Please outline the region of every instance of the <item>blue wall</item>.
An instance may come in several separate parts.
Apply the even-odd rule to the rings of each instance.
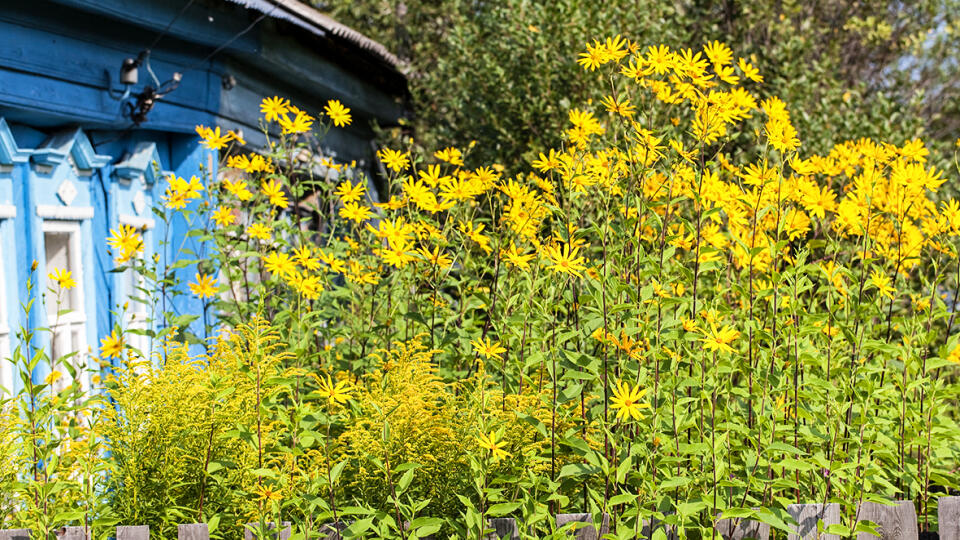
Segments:
[[[339,99],[354,111],[353,126],[333,129],[323,143],[325,154],[357,162],[369,172],[373,165],[372,124],[395,125],[404,112],[405,82],[394,66],[388,66],[327,32],[310,30],[311,26],[267,17],[227,0],[140,0],[54,0],[8,4],[0,14],[0,175],[0,249],[3,274],[0,305],[8,315],[11,336],[25,320],[19,306],[27,301],[24,284],[31,275],[38,294],[46,289],[46,273],[43,224],[61,221],[78,224],[83,253],[82,272],[87,347],[96,355],[101,339],[118,324],[117,311],[123,300],[123,280],[105,249],[110,230],[125,222],[143,226],[147,257],[156,252],[170,261],[174,254],[161,251],[162,227],[149,210],[166,189],[165,177],[154,174],[156,167],[185,178],[216,172],[217,156],[197,145],[196,124],[242,129],[253,152],[265,141],[259,125],[259,102],[264,96],[283,95],[310,113],[320,113],[327,99]],[[141,124],[132,123],[123,103],[110,95],[121,88],[117,81],[122,60],[136,56],[153,43],[149,64],[161,83],[180,71],[183,76],[177,88],[158,101]],[[168,237],[170,244],[201,252],[204,248],[187,236],[190,227],[178,216]],[[166,308],[178,314],[201,314],[202,303],[186,293]],[[154,83],[144,64],[139,70],[139,83],[127,88],[135,96]],[[46,312],[37,305],[30,314],[30,326],[46,326]],[[75,184],[77,195],[66,200],[56,192],[66,181]],[[183,283],[194,281],[195,266],[177,270]],[[202,319],[189,329],[203,339]],[[34,376],[46,376],[46,367]],[[35,259],[39,269],[30,272]]]

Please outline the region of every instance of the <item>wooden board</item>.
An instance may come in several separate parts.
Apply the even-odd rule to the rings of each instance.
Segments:
[[[6,529],[4,530],[0,530],[0,540],[30,540],[31,536],[31,529]]]
[[[558,514],[556,517],[556,525],[559,528],[568,523],[575,522],[584,524],[576,527],[573,533],[573,537],[579,540],[598,540],[602,536],[609,533],[610,516],[606,514],[603,515],[599,534],[593,523],[593,518],[591,514],[587,513],[578,513],[576,514]]]
[[[938,527],[940,540],[960,540],[960,497],[956,496],[951,496],[947,497],[940,497],[938,501]]]
[[[644,540],[652,540],[654,532],[663,529],[668,540],[676,540],[677,536],[673,526],[665,524],[656,518],[652,518],[650,519],[644,519],[643,521],[640,538]]]
[[[149,526],[144,525],[140,526],[118,526],[116,532],[116,540],[149,540],[150,533],[149,530]]]
[[[485,537],[486,540],[498,540],[502,539],[513,540],[520,540],[519,531],[515,518],[493,518],[487,520],[487,527],[495,530],[489,533]]]
[[[336,523],[327,523],[322,526],[320,530],[320,538],[327,540],[342,540],[341,532],[347,528],[349,524],[342,522],[338,522]]]
[[[79,526],[69,526],[65,527],[61,527],[56,534],[58,540],[88,540],[89,537],[86,528]]]
[[[194,524],[182,524],[178,525],[178,540],[210,540],[209,533],[209,529],[207,523],[198,523]]]
[[[840,523],[840,505],[835,503],[825,504],[789,504],[787,510],[791,517],[799,523],[799,527],[793,529],[794,532],[788,535],[788,540],[818,540],[817,520],[823,520],[825,526]],[[840,540],[838,535],[822,534],[819,540]]]
[[[717,531],[725,540],[768,540],[770,533],[770,525],[756,521],[744,519],[719,519],[716,525]]]
[[[894,507],[872,502],[865,502],[861,504],[858,513],[857,519],[861,521],[870,521],[878,525],[879,538],[883,540],[918,540],[919,533],[917,525],[917,517],[913,501],[897,501]],[[868,533],[862,532],[857,534],[858,540],[872,540],[878,537]]]

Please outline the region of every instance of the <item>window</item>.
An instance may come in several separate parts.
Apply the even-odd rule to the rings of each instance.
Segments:
[[[86,317],[84,307],[84,286],[79,222],[45,220],[43,226],[44,244],[47,274],[57,269],[69,271],[76,284],[73,288],[61,292],[59,310],[56,296],[48,297],[46,301],[47,322],[51,332],[51,370],[57,370],[64,374],[61,380],[66,382],[67,371],[63,366],[59,366],[62,357],[73,352],[78,353],[70,358],[70,362],[81,377],[81,384],[87,389],[89,378],[81,372],[87,368],[88,361],[86,337]]]

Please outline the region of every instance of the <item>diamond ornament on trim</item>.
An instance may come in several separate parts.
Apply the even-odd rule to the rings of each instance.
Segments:
[[[137,191],[134,195],[132,199],[132,205],[137,215],[141,215],[146,205],[145,197],[142,191]]]
[[[57,190],[57,195],[64,204],[68,206],[74,201],[79,193],[75,184],[72,180],[66,178],[59,186]]]

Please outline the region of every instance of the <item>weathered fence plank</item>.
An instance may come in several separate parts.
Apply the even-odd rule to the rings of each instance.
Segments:
[[[857,533],[857,540],[919,540],[919,523],[913,501],[897,501],[893,506],[864,501],[858,509],[857,520],[877,523],[877,536],[863,532]],[[787,507],[788,514],[798,523],[788,536],[788,540],[840,540],[837,535],[823,534],[818,537],[817,522],[822,519],[825,526],[839,524],[841,519],[840,507],[837,503],[825,504],[792,504]],[[717,532],[726,540],[769,540],[771,533],[770,525],[758,521],[736,518],[721,518],[716,522]],[[604,513],[601,519],[600,530],[596,528],[591,513],[556,514],[556,526],[560,528],[571,523],[575,523],[571,536],[579,540],[598,540],[604,535],[610,533],[611,515]],[[937,527],[940,540],[960,540],[960,496],[939,497]],[[487,520],[487,527],[494,530],[485,535],[484,540],[519,540],[519,526],[515,518],[492,518]],[[292,535],[291,522],[282,522],[282,529],[278,531],[273,523],[268,523],[269,539],[257,539],[257,524],[247,524],[244,534],[244,540],[288,540]],[[210,540],[208,525],[204,523],[178,524],[178,540]],[[150,532],[148,525],[135,526],[117,526],[115,540],[149,540]],[[665,529],[667,539],[676,539],[676,534],[672,527],[655,520],[644,520],[641,535],[645,539],[650,539],[657,529]],[[89,535],[84,527],[63,527],[56,531],[57,540],[89,540]],[[321,538],[328,540],[342,540],[341,531],[348,527],[348,522],[326,523],[320,528]],[[31,540],[31,529],[1,529],[0,540]]]
[[[495,530],[489,533],[485,537],[486,540],[498,540],[502,539],[513,540],[520,540],[519,531],[515,518],[492,518],[487,520],[487,527]]]
[[[582,523],[582,525],[577,525],[573,532],[573,536],[579,540],[598,540],[602,536],[609,533],[610,522],[610,518],[609,514],[603,513],[599,534],[594,524],[592,515],[589,513],[578,513],[574,514],[556,514],[556,524],[558,529],[568,523]]]
[[[668,540],[676,540],[677,536],[674,527],[666,524],[657,518],[643,519],[640,537],[643,540],[652,540],[654,533],[658,530],[663,529]]]
[[[347,528],[350,524],[339,521],[335,523],[325,523],[320,528],[320,538],[327,540],[343,540],[343,538],[340,534],[340,532]]]
[[[145,525],[139,526],[118,526],[116,530],[116,540],[149,540],[150,533],[149,530],[149,526]]]
[[[269,530],[268,537],[269,540],[289,540],[292,531],[290,522],[286,521],[282,523],[283,529],[278,532],[275,532],[276,527],[274,522],[270,522],[265,525],[268,532]],[[257,523],[249,523],[245,525],[244,536],[244,540],[252,540],[256,539],[261,540],[268,540],[266,539],[259,539],[259,531],[260,525]]]
[[[938,528],[940,540],[960,540],[960,497],[956,496],[948,496],[938,498]]]
[[[65,526],[56,531],[57,540],[89,540],[90,534],[89,536],[87,528],[80,526]]]
[[[825,526],[840,523],[840,506],[836,503],[824,504],[794,504],[788,505],[787,511],[792,518],[798,522],[799,526],[788,536],[788,540],[818,540],[817,522],[822,519]],[[837,535],[824,534],[819,537],[819,540],[840,540]]]
[[[208,524],[204,523],[196,523],[194,524],[182,524],[178,525],[178,540],[210,540]]]
[[[761,522],[739,518],[724,518],[717,521],[716,525],[717,531],[725,540],[768,540],[770,533],[770,525]]]
[[[860,505],[858,512],[858,520],[876,522],[881,540],[918,540],[919,535],[917,517],[913,501],[896,501],[896,505],[890,506],[872,502],[865,502]],[[862,532],[857,535],[857,540],[871,540],[878,537],[868,533]]]
[[[347,528],[349,524],[342,522],[338,522],[334,523],[328,523],[323,525],[320,529],[321,538],[325,538],[325,540],[342,540],[341,532]]]

